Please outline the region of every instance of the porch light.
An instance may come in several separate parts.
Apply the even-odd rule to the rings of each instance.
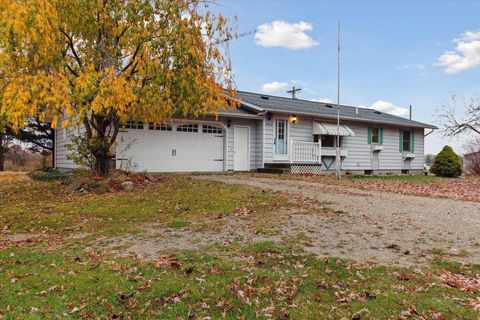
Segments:
[[[295,115],[291,115],[290,118],[290,122],[292,123],[296,123],[297,119],[297,116]]]

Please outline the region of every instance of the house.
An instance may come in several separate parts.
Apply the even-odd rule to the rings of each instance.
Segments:
[[[234,110],[220,112],[217,119],[213,116],[200,119],[175,119],[170,123],[160,124],[129,122],[119,136],[115,167],[137,171],[162,172],[204,172],[270,170],[275,169],[290,170],[294,173],[314,173],[335,171],[337,106],[331,104],[239,91],[236,96],[242,103]],[[341,105],[340,110],[340,138],[341,168],[344,173],[355,174],[379,174],[422,173],[424,160],[424,129],[437,129],[431,125],[369,109]],[[56,130],[56,167],[60,169],[71,169],[77,166],[68,159],[65,146],[72,134],[71,130]]]
[[[480,151],[474,151],[476,152],[472,152],[464,154],[463,159],[464,172],[467,174],[479,174],[480,172]]]

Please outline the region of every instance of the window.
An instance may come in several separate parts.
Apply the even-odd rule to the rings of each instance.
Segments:
[[[382,145],[383,143],[383,128],[377,127],[368,127],[368,144],[378,144]]]
[[[314,135],[314,142],[319,142],[319,138],[320,138],[322,147],[332,147],[332,149],[335,145],[335,142],[336,136],[330,135]]]
[[[149,130],[166,131],[172,131],[172,125],[168,124],[159,124],[149,123]]]
[[[380,142],[380,132],[379,128],[372,128],[372,143],[377,144],[381,143]]]
[[[403,151],[410,151],[411,149],[411,132],[409,131],[404,130],[403,133],[402,145]]]
[[[221,134],[223,133],[222,129],[214,126],[207,125],[203,125],[202,128],[202,132],[205,133]]]
[[[135,122],[129,121],[125,123],[125,128],[128,129],[143,129],[144,127],[143,128],[143,123],[141,122]]]
[[[198,132],[198,125],[196,124],[187,124],[183,125],[178,125],[177,127],[177,131],[180,132]]]

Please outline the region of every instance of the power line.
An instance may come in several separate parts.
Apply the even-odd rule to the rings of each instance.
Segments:
[[[237,40],[244,37],[250,36],[256,33],[257,32],[256,28],[255,30],[253,30],[245,32],[239,34],[233,35],[224,39],[218,40],[217,41],[215,44],[219,44],[231,41],[232,40]]]

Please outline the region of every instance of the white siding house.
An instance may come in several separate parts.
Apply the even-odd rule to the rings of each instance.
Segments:
[[[121,169],[156,172],[184,172],[278,170],[309,173],[328,172],[335,169],[336,128],[335,123],[336,107],[328,104],[238,91],[237,98],[242,102],[237,110],[219,113],[218,118],[210,117],[199,119],[175,119],[164,125],[128,123],[119,135],[116,156],[116,167]],[[423,169],[424,143],[425,129],[436,129],[434,126],[368,109],[341,106],[341,136],[340,141],[341,167],[344,172],[355,174],[420,173]],[[71,169],[78,165],[67,159],[68,151],[65,146],[73,135],[82,133],[82,129],[58,129],[56,133],[56,168]]]

